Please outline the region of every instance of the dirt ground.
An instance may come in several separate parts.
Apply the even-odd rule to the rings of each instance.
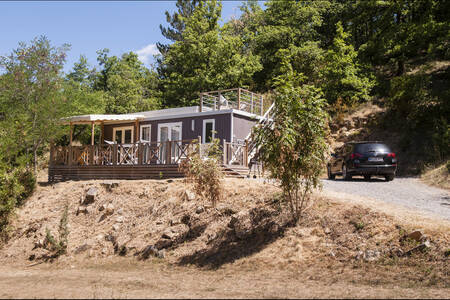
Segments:
[[[251,180],[226,179],[224,198],[215,209],[205,200],[186,197],[189,186],[180,180],[117,181],[119,185],[109,190],[102,181],[66,182],[49,185],[43,183],[17,214],[11,230],[11,240],[0,249],[0,298],[143,298],[337,298],[448,298],[450,287],[449,251],[450,247],[450,223],[404,212],[398,207],[369,204],[351,198],[343,199],[317,193],[297,225],[290,224],[279,202],[279,190],[274,184]],[[57,258],[51,258],[49,251],[41,247],[48,228],[56,237],[58,226],[65,204],[69,204],[69,224],[68,253]],[[88,205],[79,205],[88,188],[97,187],[98,193],[94,202]],[[407,234],[419,229],[423,235],[420,242],[405,238]],[[112,204],[114,211],[106,216],[104,206]],[[415,251],[425,239],[430,247]],[[150,245],[156,255],[143,256]],[[80,208],[88,210],[80,213]]]

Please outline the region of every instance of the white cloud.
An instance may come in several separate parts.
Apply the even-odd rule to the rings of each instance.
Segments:
[[[150,44],[136,51],[137,55],[138,53],[138,59],[145,64],[149,64],[154,55],[159,54],[159,52],[156,46],[156,44]]]

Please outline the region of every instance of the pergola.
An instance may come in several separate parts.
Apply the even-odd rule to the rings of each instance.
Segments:
[[[94,133],[95,125],[101,125],[100,143],[102,143],[104,136],[104,124],[113,124],[135,122],[138,131],[139,125],[139,121],[145,118],[143,115],[135,114],[108,115],[95,114],[91,114],[89,115],[83,115],[67,117],[62,119],[62,125],[70,125],[70,146],[72,146],[73,130],[73,125],[91,125],[91,145],[94,145]]]

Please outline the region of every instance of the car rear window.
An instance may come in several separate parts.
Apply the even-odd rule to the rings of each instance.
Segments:
[[[391,152],[389,148],[385,144],[377,143],[366,143],[362,144],[356,144],[355,147],[355,152],[361,153],[374,152],[380,152],[384,153]]]

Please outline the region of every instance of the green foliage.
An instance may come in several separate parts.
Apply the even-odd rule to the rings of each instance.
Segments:
[[[69,233],[68,222],[68,213],[69,207],[68,203],[66,203],[61,217],[58,229],[58,238],[55,237],[47,227],[46,230],[45,248],[51,252],[54,259],[62,255],[67,253],[68,237]]]
[[[11,216],[13,216],[15,208],[23,204],[26,198],[31,195],[34,190],[36,181],[33,173],[22,166],[18,166],[12,169],[4,165],[0,167],[0,241],[5,242],[9,237],[9,224]]]
[[[335,103],[339,98],[343,99],[344,103],[350,106],[359,102],[363,102],[369,100],[369,95],[370,91],[373,86],[373,82],[369,78],[364,76],[357,61],[357,54],[352,45],[347,43],[348,34],[344,32],[341,23],[337,23],[336,35],[330,48],[326,53],[324,59],[324,66],[320,73],[322,78],[321,85],[325,94],[325,98],[331,103]]]
[[[132,52],[123,54],[120,58],[113,56],[108,56],[109,50],[105,49],[98,52],[98,61],[102,69],[95,78],[94,87],[95,91],[103,91],[105,95],[105,113],[119,114],[151,110],[159,108],[158,93],[150,87],[157,76],[154,73],[143,66],[136,54]]]
[[[180,39],[171,44],[162,55],[158,69],[160,76],[165,104],[169,106],[183,106],[197,104],[198,94],[201,91],[249,85],[255,72],[260,70],[259,57],[245,51],[243,38],[230,33],[231,29],[226,26],[220,30],[218,23],[221,12],[221,4],[214,0],[210,1],[200,1],[188,18],[183,18],[184,26]]]
[[[221,198],[223,193],[222,181],[223,173],[220,167],[222,156],[222,152],[220,149],[220,139],[213,139],[211,143],[199,145],[194,153],[185,161],[180,166],[180,170],[182,170],[186,177],[186,182],[192,183],[196,194],[211,201],[214,207]]]
[[[299,219],[306,204],[310,199],[310,195],[313,189],[319,186],[320,182],[319,177],[325,162],[325,154],[327,150],[326,137],[328,125],[327,114],[325,110],[326,102],[322,97],[320,90],[310,85],[296,86],[299,77],[288,63],[284,63],[285,73],[277,78],[276,82],[277,86],[275,100],[275,114],[273,118],[273,126],[257,128],[255,132],[256,142],[260,149],[260,157],[264,164],[266,169],[270,171],[272,178],[279,180],[283,193],[283,200],[288,203],[292,216],[295,221]]]

